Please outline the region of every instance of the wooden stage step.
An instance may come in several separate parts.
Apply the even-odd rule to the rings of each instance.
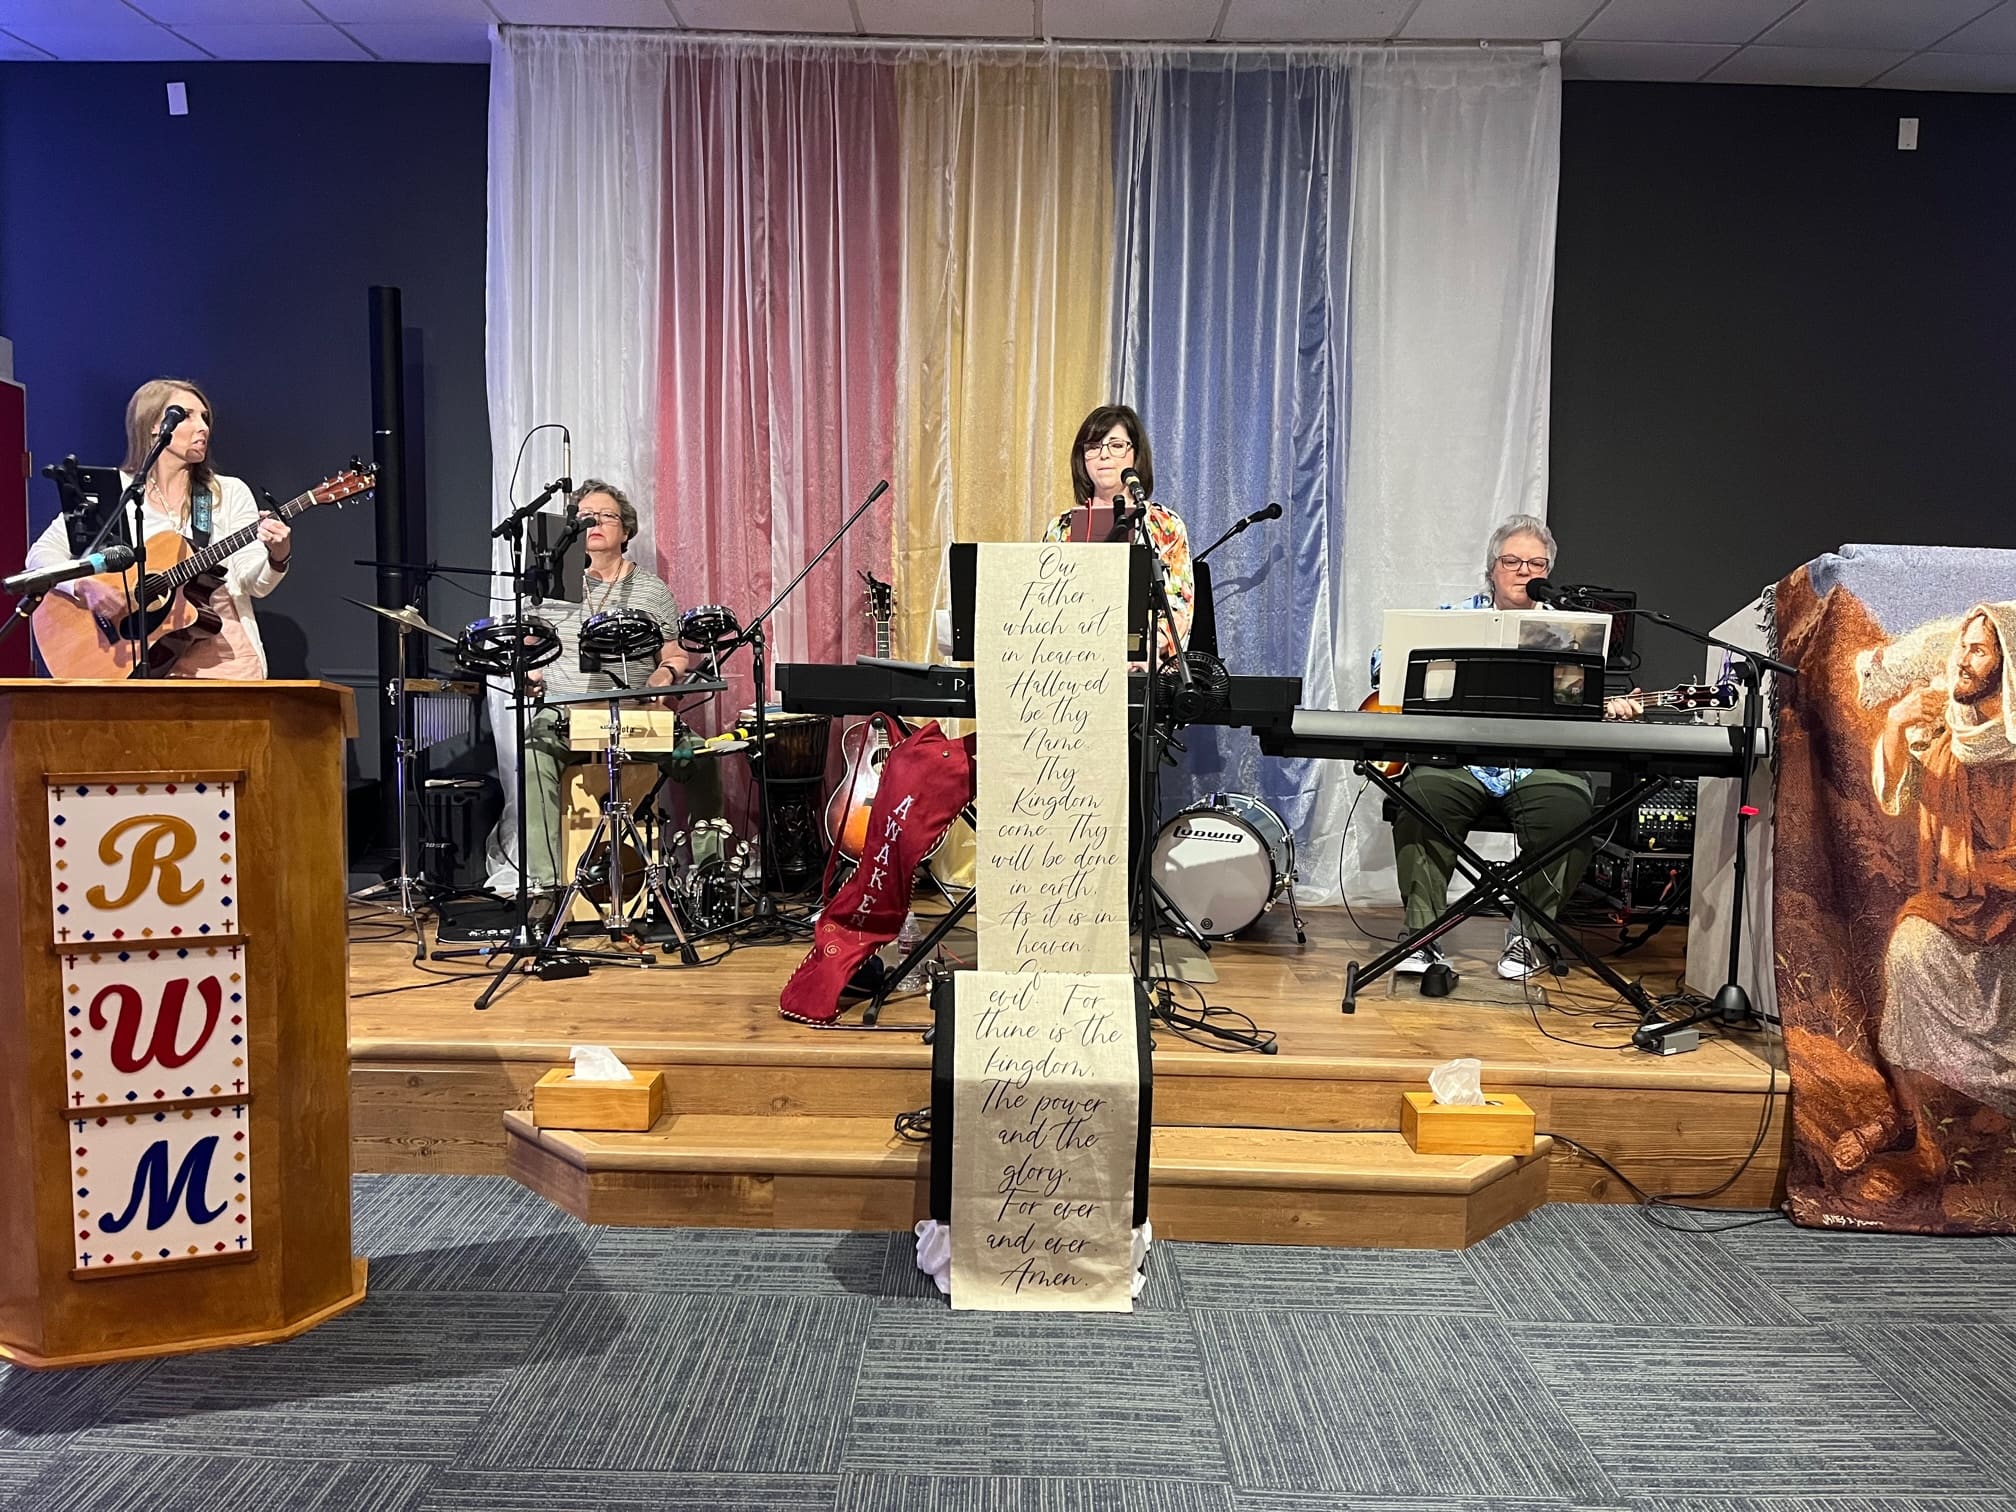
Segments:
[[[907,1228],[929,1214],[929,1148],[897,1137],[888,1118],[669,1114],[646,1133],[599,1133],[536,1128],[523,1110],[504,1114],[507,1170],[520,1182],[586,1222],[609,1225],[889,1231]],[[1542,1138],[1531,1157],[1416,1155],[1399,1135],[1184,1127],[1153,1131],[1150,1214],[1158,1236],[1180,1240],[1454,1250],[1475,1242],[1545,1202],[1551,1140]]]
[[[1276,1055],[1224,1053],[1154,1030],[1155,1216],[1158,1233],[1201,1239],[1456,1247],[1545,1201],[1632,1201],[1612,1165],[1652,1194],[1710,1193],[1710,1204],[1755,1208],[1780,1200],[1787,1158],[1786,1083],[1769,1040],[1737,1034],[1710,1038],[1694,1053],[1661,1058],[1629,1048],[1630,1020],[1601,986],[1580,972],[1528,994],[1494,976],[1503,926],[1457,930],[1451,945],[1463,979],[1452,997],[1424,1000],[1416,983],[1387,980],[1361,994],[1355,1016],[1338,1012],[1343,964],[1377,948],[1339,908],[1310,911],[1308,946],[1298,947],[1277,910],[1251,935],[1213,949],[1219,981],[1204,988],[1214,1009],[1240,1011],[1280,1038]],[[813,1029],[778,1018],[777,991],[805,953],[802,944],[745,945],[702,970],[600,968],[584,980],[516,979],[486,1013],[471,1008],[489,976],[414,964],[412,935],[353,940],[350,1036],[354,1168],[363,1171],[512,1173],[594,1221],[905,1229],[924,1213],[923,1154],[893,1138],[893,1117],[931,1101],[927,1006],[916,997],[891,1002],[880,1032]],[[1465,1054],[1484,1061],[1486,1087],[1522,1096],[1550,1152],[1519,1167],[1394,1161],[1401,1101],[1439,1062]],[[532,1133],[524,1115],[534,1083],[579,1044],[608,1044],[632,1069],[665,1073],[667,1121],[649,1136]],[[1628,962],[1663,992],[1678,974],[1681,940],[1662,936]],[[1360,910],[1367,925],[1392,933],[1397,919]]]

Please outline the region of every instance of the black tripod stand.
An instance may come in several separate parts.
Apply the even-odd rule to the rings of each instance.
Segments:
[[[1763,673],[1769,671],[1785,677],[1796,677],[1797,669],[1783,661],[1684,625],[1657,611],[1630,610],[1702,644],[1732,653],[1737,677],[1743,688],[1742,760],[1738,776],[1737,826],[1732,869],[1733,893],[1730,909],[1729,953],[1726,980],[1704,1007],[1677,1020],[1643,1022],[1632,1035],[1633,1046],[1655,1053],[1668,1053],[1670,1037],[1706,1022],[1733,1028],[1757,1021],[1750,996],[1740,982],[1743,911],[1747,886],[1747,842],[1749,821],[1754,812],[1749,800],[1751,772],[1761,748]]]

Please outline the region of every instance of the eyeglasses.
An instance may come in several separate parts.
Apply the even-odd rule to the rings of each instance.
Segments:
[[[1085,456],[1124,455],[1134,450],[1132,441],[1121,437],[1120,439],[1108,439],[1086,445],[1083,449]]]
[[[1523,568],[1536,575],[1544,574],[1549,570],[1550,562],[1544,558],[1522,558],[1511,555],[1502,555],[1496,558],[1496,566],[1508,572],[1517,571]]]
[[[620,514],[581,511],[577,516],[580,521],[591,527],[598,525],[620,525],[621,519]]]

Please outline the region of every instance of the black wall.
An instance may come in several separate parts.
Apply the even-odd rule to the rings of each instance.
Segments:
[[[2016,96],[1815,89],[1570,83],[1565,89],[1555,318],[1550,519],[1563,549],[1562,578],[1637,587],[1642,602],[1711,626],[1792,567],[1847,542],[2016,545]],[[1640,632],[1649,687],[1699,675],[1701,654],[1655,626]],[[1897,151],[1898,117],[1921,118],[1920,150]]]
[[[204,382],[216,411],[213,454],[219,467],[284,500],[372,449],[367,287],[382,283],[403,289],[412,470],[438,555],[486,555],[489,448],[483,365],[487,67],[269,64],[149,65],[0,64],[0,333],[15,342],[16,376],[28,386],[29,437],[37,468],[72,451],[89,464],[120,459],[123,405],[137,383],[163,373]],[[373,574],[352,561],[374,554],[370,504],[312,511],[296,522],[297,567],[258,612],[275,677],[324,676],[357,684],[364,737],[352,757],[367,775],[376,767],[375,621],[342,598],[374,599]],[[467,595],[436,587],[434,617],[459,623],[484,611]],[[38,478],[31,489],[35,530],[57,510],[53,486]],[[167,115],[165,84],[187,82],[189,115]]]

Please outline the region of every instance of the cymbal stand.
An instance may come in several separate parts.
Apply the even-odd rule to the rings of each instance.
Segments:
[[[655,857],[644,865],[643,885],[672,929],[683,963],[696,965],[699,960],[666,884],[667,866],[657,848],[647,848],[621,784],[622,770],[628,759],[622,747],[622,703],[619,697],[608,701],[604,768],[607,782],[598,823],[552,915],[543,947],[548,952],[559,951],[559,938],[568,924],[572,906],[592,874],[597,853],[606,853],[607,900],[604,906],[604,929],[612,940],[637,933],[631,921],[625,916],[624,849],[628,844],[637,855]],[[597,952],[582,958],[608,960],[641,967],[652,964],[649,958],[614,952]]]

